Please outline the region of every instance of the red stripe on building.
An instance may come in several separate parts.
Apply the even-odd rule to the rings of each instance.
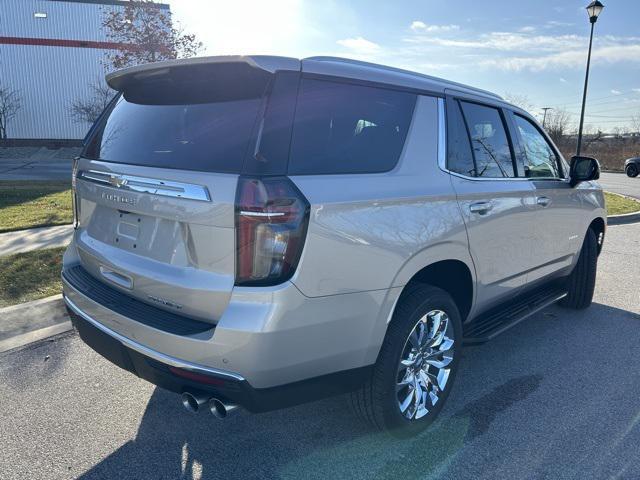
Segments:
[[[0,36],[0,44],[17,45],[47,46],[64,47],[88,48],[101,49],[126,49],[128,45],[120,43],[78,40],[54,39],[20,37],[4,37]]]

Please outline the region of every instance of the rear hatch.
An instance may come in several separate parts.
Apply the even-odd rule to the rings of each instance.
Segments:
[[[108,77],[109,84],[120,92],[87,136],[83,154],[74,167],[78,225],[75,239],[82,265],[95,278],[137,299],[161,308],[212,323],[219,319],[227,306],[234,285],[235,271],[235,223],[234,210],[237,183],[247,155],[253,153],[269,87],[278,68],[298,70],[299,62],[286,59],[237,57],[166,63],[124,70]]]

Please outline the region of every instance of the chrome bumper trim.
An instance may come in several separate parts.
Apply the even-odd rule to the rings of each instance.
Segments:
[[[209,374],[225,377],[238,381],[245,381],[244,377],[238,374],[196,364],[167,355],[149,348],[118,333],[105,326],[84,312],[71,300],[66,295],[62,295],[66,305],[75,313],[104,333],[115,339],[127,347],[132,349],[143,355],[151,358],[161,363],[198,373]]]

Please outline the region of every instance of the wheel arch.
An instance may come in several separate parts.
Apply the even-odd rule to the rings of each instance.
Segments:
[[[467,318],[472,309],[475,298],[475,282],[476,278],[474,266],[466,245],[450,243],[446,243],[428,248],[420,252],[407,261],[394,280],[394,286],[404,286],[397,301],[401,301],[402,295],[409,285],[417,282],[431,285],[442,289],[451,295],[458,306],[463,321]]]

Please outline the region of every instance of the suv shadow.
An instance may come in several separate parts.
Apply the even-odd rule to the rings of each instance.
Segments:
[[[550,432],[553,442],[561,442],[562,429],[555,430],[557,413],[543,404],[548,391],[553,390],[559,402],[579,399],[582,378],[591,374],[586,355],[602,341],[598,331],[617,329],[620,322],[640,321],[640,315],[601,304],[595,304],[588,310],[576,312],[552,307],[524,322],[490,343],[465,349],[460,374],[465,378],[456,384],[456,392],[434,425],[427,431],[409,440],[399,440],[371,430],[351,414],[346,397],[336,397],[292,408],[256,415],[242,413],[221,422],[207,413],[194,416],[179,408],[179,396],[157,388],[152,395],[140,424],[136,439],[128,442],[84,474],[81,478],[326,478],[335,477],[338,471],[373,478],[421,478],[444,471],[455,460],[463,465],[480,451],[491,457],[494,443],[505,444],[521,442],[524,436],[532,434],[507,427],[514,418],[528,420],[537,407],[548,413],[535,418],[535,424]],[[555,461],[562,462],[568,452],[560,448],[546,448],[538,468],[545,469]],[[564,429],[596,429],[600,427],[591,423],[585,425],[580,418],[568,417]],[[613,364],[621,363],[625,350],[607,351]],[[494,421],[505,422],[497,438],[489,431]],[[508,462],[529,461],[515,451]],[[572,342],[558,342],[558,338],[572,338]],[[608,374],[625,376],[621,370]],[[598,395],[607,395],[607,391],[599,391]]]

